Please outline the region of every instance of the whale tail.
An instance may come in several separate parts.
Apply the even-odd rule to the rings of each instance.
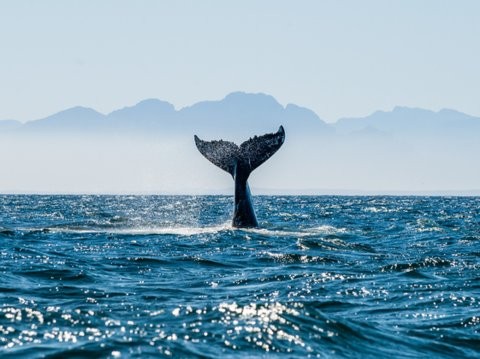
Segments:
[[[233,227],[249,228],[258,226],[258,222],[252,204],[248,180],[250,173],[272,156],[282,145],[285,139],[285,132],[282,125],[279,129],[276,133],[267,134],[262,136],[256,136],[244,142],[239,146],[231,142],[221,140],[217,141],[204,141],[195,136],[195,142],[197,147],[201,154],[211,162],[225,171],[231,174],[235,182],[235,200],[234,215],[232,223]]]
[[[266,134],[262,136],[256,136],[244,142],[239,146],[232,142],[225,141],[221,140],[217,141],[203,141],[195,135],[195,142],[198,149],[203,156],[218,167],[231,174],[234,178],[239,175],[239,168],[242,168],[242,177],[248,178],[249,174],[273,155],[282,145],[285,139],[285,132],[282,125],[276,133]]]

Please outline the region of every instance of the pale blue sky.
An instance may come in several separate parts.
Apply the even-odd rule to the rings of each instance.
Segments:
[[[263,92],[271,94],[284,105],[291,102],[313,109],[323,120],[334,121],[340,117],[366,115],[378,109],[388,110],[397,105],[420,107],[437,110],[447,106],[480,117],[480,1],[401,0],[397,1],[174,1],[50,1],[0,0],[0,119],[33,120],[79,104],[105,112],[153,97],[169,101],[179,108],[201,100],[222,98],[231,91]]]

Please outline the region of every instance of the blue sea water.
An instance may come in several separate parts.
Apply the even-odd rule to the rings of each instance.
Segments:
[[[388,357],[411,358],[425,357],[464,358],[480,357],[480,201],[479,197],[403,197],[259,196],[254,198],[260,229],[243,230],[231,228],[232,197],[214,196],[26,196],[0,195],[0,357],[5,358],[122,357],[224,357],[351,358]]]

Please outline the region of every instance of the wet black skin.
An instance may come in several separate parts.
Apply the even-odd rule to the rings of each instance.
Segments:
[[[258,227],[258,223],[253,206],[248,181],[248,175],[244,175],[249,172],[245,169],[246,165],[241,163],[237,163],[233,177],[235,182],[234,210],[234,214],[232,224],[233,227],[246,228]]]

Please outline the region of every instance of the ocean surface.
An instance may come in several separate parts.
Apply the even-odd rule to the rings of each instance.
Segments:
[[[220,196],[60,196],[2,195],[0,199],[0,358],[80,358],[179,357],[392,358],[480,358],[480,197],[398,197],[264,196],[253,197],[260,228],[249,230],[234,229],[230,226],[233,198]]]

